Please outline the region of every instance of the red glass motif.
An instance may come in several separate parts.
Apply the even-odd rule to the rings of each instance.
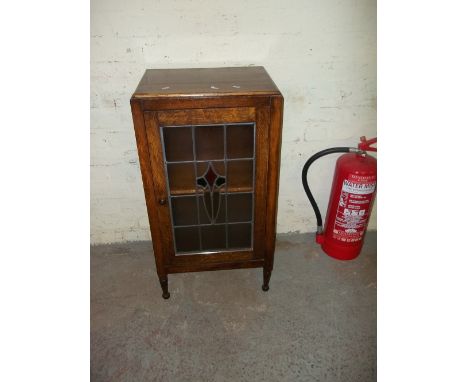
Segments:
[[[214,187],[215,182],[218,177],[218,174],[216,174],[212,167],[211,162],[207,171],[204,176],[210,188],[211,193],[212,192]]]

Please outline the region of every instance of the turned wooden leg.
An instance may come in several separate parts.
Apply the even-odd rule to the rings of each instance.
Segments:
[[[263,270],[263,281],[262,290],[264,291],[268,291],[269,289],[269,283],[271,275],[272,270],[264,267]]]
[[[163,292],[162,297],[165,299],[169,299],[170,295],[170,294],[168,290],[168,280],[167,275],[165,276],[159,276],[159,279],[161,287]]]

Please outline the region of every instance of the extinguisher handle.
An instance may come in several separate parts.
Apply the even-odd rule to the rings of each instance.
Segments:
[[[368,151],[377,152],[377,148],[373,147],[369,147],[373,144],[377,143],[377,137],[367,140],[365,136],[361,136],[363,137],[360,137],[360,142],[358,145],[358,149],[364,151]]]

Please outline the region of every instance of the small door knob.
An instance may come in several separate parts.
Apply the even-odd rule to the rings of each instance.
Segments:
[[[165,205],[166,203],[166,199],[162,198],[160,199],[159,200],[159,204],[161,205]]]

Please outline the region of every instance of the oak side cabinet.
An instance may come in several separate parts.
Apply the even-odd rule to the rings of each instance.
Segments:
[[[131,107],[157,271],[164,298],[169,298],[168,273],[263,267],[263,290],[268,291],[274,257],[283,106],[283,97],[263,67],[236,67],[232,68],[171,69],[151,69],[146,71],[131,99]]]

